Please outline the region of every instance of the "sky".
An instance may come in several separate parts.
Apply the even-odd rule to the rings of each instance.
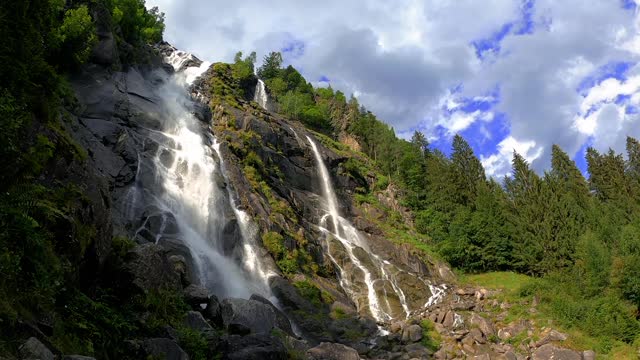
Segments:
[[[585,170],[584,154],[589,145],[600,151],[614,150],[624,152],[626,136],[640,137],[640,8],[635,0],[398,0],[394,1],[354,0],[272,0],[147,0],[147,6],[158,6],[166,15],[165,40],[208,61],[232,61],[234,53],[257,51],[259,60],[270,51],[282,51],[285,64],[292,64],[315,86],[328,86],[356,96],[360,103],[394,128],[398,136],[409,138],[415,130],[422,131],[436,148],[449,154],[453,135],[460,133],[470,143],[490,176],[501,177],[510,172],[513,150],[524,156],[539,173],[550,167],[551,144],[558,144]]]

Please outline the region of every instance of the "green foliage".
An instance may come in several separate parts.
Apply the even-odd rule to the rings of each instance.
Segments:
[[[442,340],[441,336],[436,330],[433,322],[428,319],[423,319],[420,324],[422,331],[423,337],[421,341],[422,345],[424,346],[432,352],[436,352],[440,347]]]
[[[205,360],[209,359],[208,354],[209,353],[208,344],[206,340],[201,333],[192,329],[188,328],[181,328],[179,331],[179,336],[178,340],[179,344],[183,350],[189,354],[190,359],[199,360]]]
[[[65,12],[63,21],[59,28],[54,31],[53,36],[56,45],[59,49],[60,54],[65,54],[71,58],[73,64],[78,65],[83,63],[88,59],[94,45],[97,41],[97,37],[95,33],[95,27],[86,5],[82,5],[75,9],[70,9]]]
[[[312,283],[307,280],[298,281],[294,282],[294,285],[302,297],[308,300],[317,307],[321,306],[325,303],[325,299],[321,290],[316,286]]]
[[[133,44],[137,44],[141,42],[148,43],[155,43],[161,41],[163,32],[165,27],[164,22],[164,13],[161,13],[157,7],[148,10],[146,9],[144,0],[112,0],[113,6],[111,10],[113,21],[120,26],[124,41]]]
[[[281,235],[275,232],[267,232],[262,235],[262,241],[264,246],[275,259],[281,259],[285,254],[286,250],[283,243],[284,239]]]

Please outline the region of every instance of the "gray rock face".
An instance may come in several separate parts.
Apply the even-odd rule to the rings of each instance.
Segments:
[[[181,289],[180,279],[178,274],[175,271],[164,250],[161,246],[154,244],[145,244],[135,248],[128,253],[124,271],[130,276],[132,284],[140,290],[146,293],[153,290],[159,290],[165,288],[171,288],[177,291]]]
[[[493,335],[495,335],[495,329],[493,325],[490,320],[486,319],[475,313],[473,313],[470,320],[471,324],[478,327],[487,338]]]
[[[184,325],[189,328],[196,331],[201,332],[212,331],[213,329],[210,324],[206,321],[201,313],[196,311],[189,311],[184,318]]]
[[[189,360],[189,356],[184,351],[175,341],[168,339],[162,338],[146,339],[142,344],[142,349],[145,353],[145,356],[151,356],[156,357],[161,359],[172,360]]]
[[[253,294],[250,298],[250,300],[254,300],[262,303],[270,307],[274,312],[276,316],[276,327],[290,335],[294,335],[290,322],[284,313],[281,311],[272,303],[267,299],[257,294]]]
[[[36,337],[31,337],[19,348],[19,352],[21,359],[26,360],[54,360],[55,358],[53,353],[43,344]]]
[[[251,334],[247,336],[230,335],[226,340],[226,346],[224,350],[225,358],[231,360],[285,360],[289,358],[286,349],[281,340],[273,336],[265,334]]]
[[[532,359],[535,360],[551,360],[549,359],[558,360],[582,360],[581,354],[572,350],[567,349],[559,348],[551,344],[546,344],[537,349],[533,354]]]
[[[207,305],[203,313],[206,318],[211,321],[215,324],[219,326],[223,325],[222,314],[222,308],[220,303],[218,299],[215,295],[211,295],[208,300]]]
[[[198,306],[201,304],[208,304],[209,300],[208,290],[198,285],[192,284],[183,290],[184,297],[187,303],[193,306]]]
[[[319,345],[315,347],[308,350],[306,354],[307,358],[311,360],[360,360],[360,357],[357,351],[354,349],[341,344],[323,342]]]
[[[230,332],[243,333],[247,332],[261,334],[269,334],[276,326],[276,313],[272,308],[273,305],[270,306],[264,303],[254,300],[237,299],[231,298],[222,301],[222,317],[224,325]]]

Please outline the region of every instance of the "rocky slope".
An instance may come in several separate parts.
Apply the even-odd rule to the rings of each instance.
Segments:
[[[554,331],[533,342],[540,332],[533,324],[505,323],[485,309],[500,307],[483,289],[455,289],[455,278],[447,266],[414,247],[399,234],[411,231],[410,218],[398,203],[393,186],[380,187],[371,161],[351,148],[252,103],[253,88],[238,88],[228,64],[214,64],[186,91],[173,81],[180,76],[195,77],[196,69],[206,70],[201,61],[166,44],[148,51],[149,64],[122,69],[117,62],[112,38],[105,36],[97,46],[100,61],[86,66],[70,80],[77,101],[64,109],[65,129],[87,155],[85,161],[61,162],[51,167],[50,176],[57,181],[72,181],[84,190],[86,206],[79,210],[82,219],[95,230],[79,273],[93,289],[105,286],[115,289],[123,308],[128,300],[161,293],[159,302],[171,301],[173,293],[190,308],[178,310],[178,320],[154,322],[151,310],[135,314],[135,322],[143,331],[133,334],[121,345],[129,359],[154,357],[174,359],[205,358],[252,359],[344,359],[479,358],[590,359],[591,353],[579,354],[547,344],[563,337]],[[24,331],[28,339],[20,348],[19,357],[49,359],[63,355],[50,341],[45,320]],[[331,211],[319,170],[320,163],[325,164],[337,199],[335,220],[327,220]],[[513,347],[508,339],[530,332],[531,344]],[[198,192],[185,199],[186,188],[193,179],[199,181],[194,188],[217,194],[213,197]],[[191,118],[183,127],[196,137],[181,137],[175,130],[176,120]],[[185,200],[197,202],[204,195],[204,205],[183,210],[175,204]],[[207,217],[202,231],[197,229],[203,209],[215,215]],[[339,239],[350,236],[361,242],[357,245]],[[373,198],[358,201],[365,193]],[[234,283],[244,284],[240,290],[233,287]],[[195,233],[204,245],[194,242]]]

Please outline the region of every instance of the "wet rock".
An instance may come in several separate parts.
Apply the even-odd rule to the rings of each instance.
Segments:
[[[397,321],[393,323],[392,323],[390,327],[390,332],[393,333],[397,333],[401,331],[405,326],[406,324],[402,321]]]
[[[30,337],[19,349],[20,358],[24,360],[54,360],[55,358],[53,353],[41,342],[35,337]]]
[[[309,360],[360,360],[360,357],[357,351],[354,349],[341,344],[323,342],[319,345],[315,347],[308,350],[306,355]]]
[[[534,353],[533,352],[532,360],[547,360],[551,359],[556,360],[582,360],[582,355],[575,351],[567,349],[560,348],[555,346],[551,344],[546,344],[536,349]]]
[[[239,333],[245,333],[247,330],[252,333],[270,333],[276,326],[276,315],[274,311],[270,306],[255,300],[238,299],[232,298],[223,300],[221,311],[223,322],[225,327],[232,331]]]
[[[207,304],[209,300],[208,290],[198,285],[192,284],[183,290],[183,294],[186,302],[190,305],[194,307],[198,307],[199,308],[201,304]]]
[[[287,349],[279,338],[266,334],[251,334],[246,336],[232,335],[226,338],[224,352],[226,354],[224,358],[230,360],[284,360],[288,359]]]
[[[142,358],[151,357],[169,360],[189,360],[189,356],[187,354],[175,341],[164,338],[155,338],[153,339],[148,339],[143,342],[141,347],[144,353],[144,357]]]

